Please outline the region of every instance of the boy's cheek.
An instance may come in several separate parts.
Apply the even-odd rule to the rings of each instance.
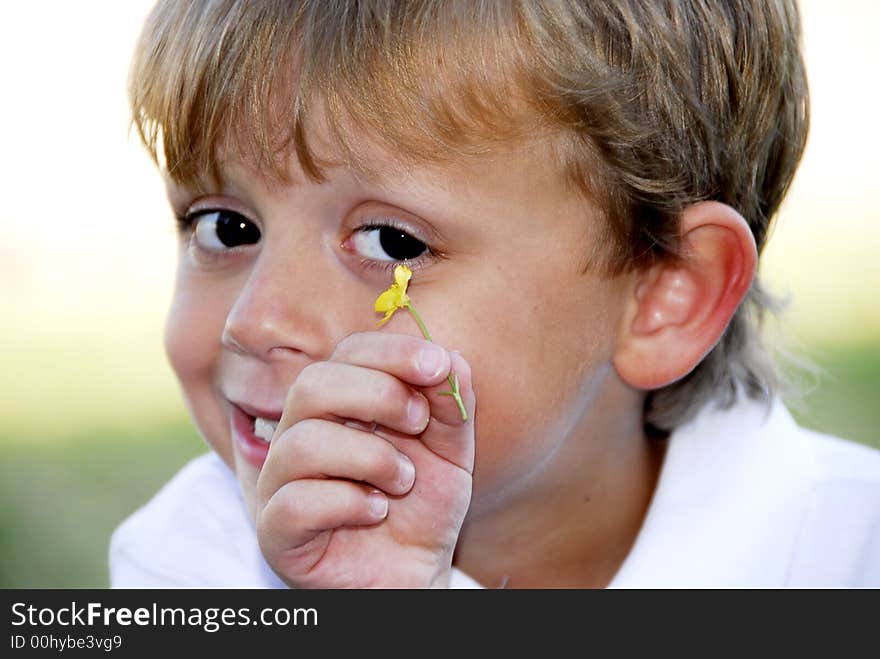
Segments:
[[[234,291],[215,285],[188,272],[184,265],[179,270],[171,305],[166,320],[164,340],[166,354],[182,386],[186,388],[198,386],[212,386],[212,380],[222,353],[222,335],[228,315],[234,301]]]
[[[214,376],[222,351],[220,340],[222,324],[217,328],[216,314],[202,305],[196,304],[192,298],[178,290],[173,301],[167,317],[164,336],[164,345],[167,358],[180,384],[189,411],[203,438],[232,469],[234,460],[230,436],[229,415],[224,403],[217,395]]]
[[[597,415],[609,413],[598,402],[614,377],[607,341],[586,341],[576,332],[553,329],[553,317],[544,317],[548,331],[541,331],[543,324],[498,322],[470,328],[470,332],[460,335],[465,344],[451,346],[459,349],[471,365],[476,398],[475,433],[474,511],[490,506],[497,493],[509,493],[528,484],[534,475],[556,455],[578,425],[599,420]],[[572,322],[584,322],[583,317]]]
[[[198,380],[200,374],[206,367],[206,358],[194,343],[192,334],[185,332],[184,324],[171,314],[166,325],[164,339],[164,345],[166,356],[182,387],[186,390],[192,382]]]

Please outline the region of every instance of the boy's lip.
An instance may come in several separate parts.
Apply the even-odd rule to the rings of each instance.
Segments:
[[[229,401],[232,405],[239,408],[251,417],[261,417],[268,420],[279,421],[282,415],[282,411],[278,410],[271,410],[250,405],[241,402]]]
[[[230,401],[231,411],[231,432],[239,453],[247,462],[259,470],[265,462],[269,449],[269,444],[257,437],[254,433],[254,417],[260,417],[275,421],[281,419],[281,412],[259,408],[245,404]]]

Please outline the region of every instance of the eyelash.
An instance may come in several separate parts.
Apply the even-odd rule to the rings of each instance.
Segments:
[[[212,213],[233,213],[256,225],[260,231],[262,240],[262,229],[243,214],[224,207],[209,207],[188,211],[182,214],[175,213],[176,226],[179,238],[187,242],[187,249],[194,254],[198,261],[203,265],[220,265],[226,262],[230,258],[251,247],[250,244],[234,246],[219,252],[203,248],[197,243],[196,234],[199,220],[203,217]]]
[[[221,212],[227,210],[222,208],[207,208],[194,211],[189,211],[182,214],[175,214],[176,225],[178,232],[184,235],[192,232],[197,220],[204,215],[213,212]]]
[[[443,254],[437,251],[419,237],[415,235],[411,229],[396,221],[392,218],[382,218],[381,221],[375,220],[359,227],[352,233],[389,228],[408,234],[425,245],[425,251],[414,259],[379,261],[366,258],[359,258],[360,266],[367,270],[383,272],[392,272],[397,265],[404,263],[414,270],[421,269],[433,261],[443,258]]]
[[[390,273],[398,265],[405,262],[414,272],[423,268],[433,261],[442,259],[444,255],[413,234],[412,230],[391,218],[383,218],[383,221],[372,221],[356,228],[352,233],[363,232],[385,228],[395,229],[414,237],[425,245],[425,251],[417,258],[398,261],[378,261],[362,257],[358,259],[360,265],[364,270]],[[228,210],[223,208],[207,208],[183,213],[175,213],[175,220],[178,233],[182,236],[192,236],[196,222],[204,215],[209,213]]]
[[[181,238],[186,237],[191,237],[195,223],[201,211],[197,212],[190,212],[181,214],[175,213],[175,225],[177,233]]]
[[[383,273],[389,273],[393,271],[395,267],[401,264],[405,264],[413,271],[417,271],[425,267],[428,264],[421,260],[425,257],[421,256],[414,260],[392,261],[376,261],[364,258],[359,258],[359,264],[364,270]]]

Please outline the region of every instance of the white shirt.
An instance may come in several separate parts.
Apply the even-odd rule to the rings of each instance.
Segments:
[[[695,419],[672,434],[652,501],[634,546],[609,586],[613,587],[880,587],[880,451],[799,428],[780,402],[770,408],[744,400],[726,411],[707,407]],[[113,535],[110,552],[111,585],[115,587],[285,587],[264,561],[235,476],[214,453],[192,460],[146,505],[125,521]],[[452,587],[480,587],[466,575],[454,569]]]

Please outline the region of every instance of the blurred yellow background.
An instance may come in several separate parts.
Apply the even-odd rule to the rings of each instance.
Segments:
[[[204,449],[189,424],[161,345],[163,316],[170,297],[175,255],[173,219],[151,162],[128,131],[125,81],[130,53],[151,1],[4,3],[0,6],[0,67],[4,101],[0,105],[0,179],[2,183],[0,265],[3,285],[0,404],[0,554],[0,586],[106,586],[106,548],[110,531],[126,515],[143,502],[188,458]],[[878,183],[880,139],[874,125],[880,98],[876,82],[880,51],[875,33],[880,24],[880,4],[870,0],[802,1],[813,120],[807,153],[766,252],[761,270],[772,291],[790,298],[789,308],[772,330],[794,354],[808,357],[825,371],[803,379],[806,394],[791,403],[804,424],[880,447],[880,257],[880,203],[873,187]]]

